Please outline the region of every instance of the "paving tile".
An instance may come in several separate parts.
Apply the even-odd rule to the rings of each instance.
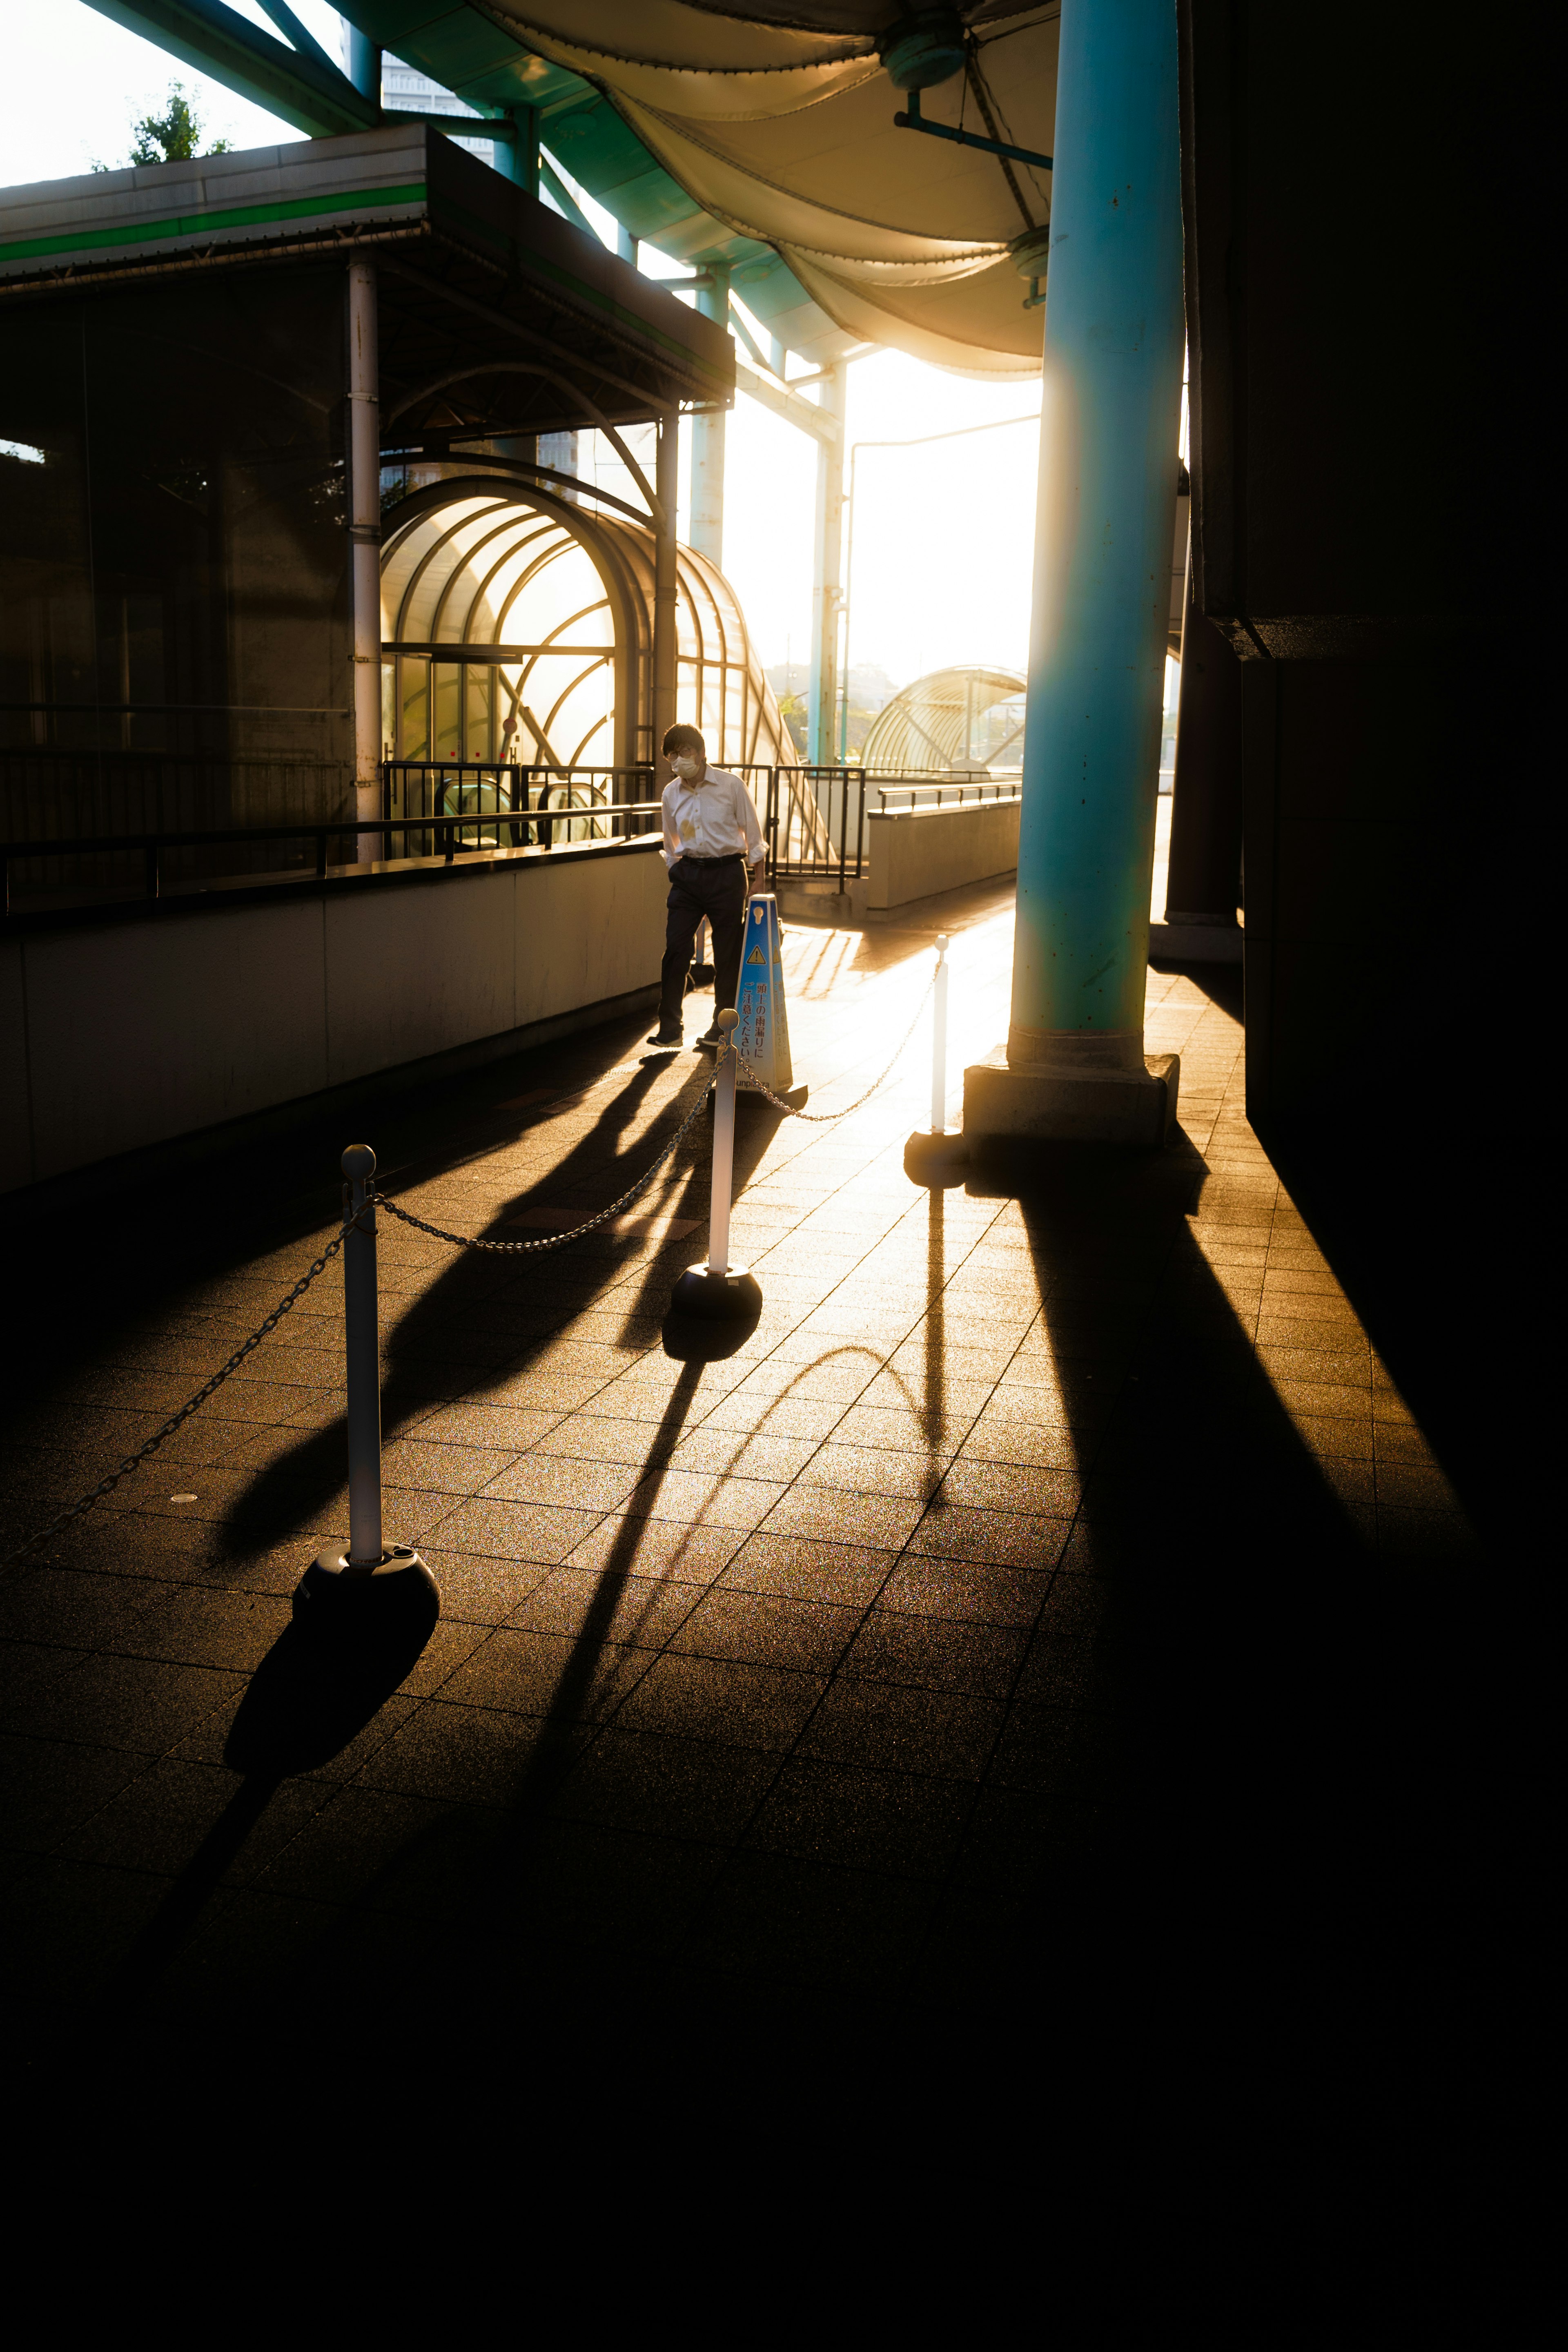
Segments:
[[[1052,1568],[1061,1555],[1071,1526],[1065,1518],[956,1507],[932,1507],[910,1538],[911,1552],[1015,1567],[1038,1571]]]
[[[1027,1635],[1021,1631],[923,1616],[900,1615],[879,1606],[866,1620],[843,1662],[842,1673],[847,1676],[1005,1699],[1023,1662]]]
[[[915,1880],[839,1868],[783,1855],[748,1853],[730,1864],[686,1951],[694,1966],[867,1992],[884,1992],[912,1966],[935,1899],[935,1890]]]
[[[516,1460],[515,1451],[401,1437],[384,1447],[382,1470],[387,1478],[401,1486],[467,1496],[476,1495]]]
[[[664,1470],[654,1474],[636,1486],[623,1505],[627,1516],[702,1523],[744,1530],[754,1528],[768,1514],[785,1489],[779,1482]]]
[[[622,1727],[657,1731],[685,1738],[767,1750],[784,1750],[792,1746],[825,1686],[820,1675],[749,1664],[664,1654],[652,1664],[620,1715]]]
[[[856,1496],[852,1504],[839,1490],[797,1486],[787,1493],[767,1518],[766,1532],[830,1542],[848,1535],[882,1549],[895,1549],[907,1539],[918,1522],[922,1507],[918,1501],[868,1495]]]
[[[722,1581],[726,1588],[805,1601],[825,1602],[860,1611],[871,1603],[883,1586],[897,1554],[810,1538],[760,1532],[751,1536],[727,1568]]]
[[[354,1784],[443,1802],[508,1805],[523,1791],[544,1727],[541,1717],[505,1709],[454,1704],[438,1697],[418,1706],[401,1727],[365,1761]]]
[[[441,1686],[440,1700],[462,1707],[486,1706],[566,1722],[600,1719],[614,1710],[649,1668],[649,1651],[606,1641],[596,1627],[579,1639],[507,1627],[494,1631]]]
[[[777,1775],[777,1760],[768,1754],[611,1726],[576,1762],[553,1800],[552,1810],[559,1816],[662,1837],[725,1846],[738,1837]]]
[[[599,1516],[598,1511],[477,1498],[460,1505],[438,1521],[433,1540],[439,1551],[550,1565],[562,1561],[591,1530]]]
[[[852,1606],[738,1590],[727,1583],[709,1591],[672,1637],[671,1647],[674,1653],[781,1665],[814,1673],[829,1673],[853,1639],[863,1612]]]
[[[144,1758],[123,1750],[11,1736],[0,1739],[6,1801],[0,1811],[0,1840],[8,1850],[44,1853],[104,1808],[149,1765]]]
[[[161,1755],[186,1736],[242,1685],[242,1677],[219,1670],[106,1654],[87,1658],[51,1692],[48,1715],[53,1736],[70,1740]],[[14,1719],[17,1729],[39,1727],[37,1713],[29,1723],[19,1709]]]
[[[918,1773],[967,1782],[981,1779],[1000,1731],[1005,1711],[1000,1702],[974,1695],[842,1678],[836,1680],[811,1719],[801,1743],[801,1753],[888,1771]]]
[[[549,1566],[540,1562],[520,1562],[448,1552],[438,1544],[422,1547],[423,1555],[436,1579],[441,1595],[443,1622],[487,1626],[502,1623],[549,1577]]]
[[[768,1433],[756,1435],[716,1428],[710,1423],[683,1439],[671,1458],[672,1469],[782,1483],[795,1477],[810,1461],[819,1443],[814,1438],[790,1438]]]
[[[573,1983],[580,1981],[571,1964],[586,1965],[618,1986],[637,1965],[672,1954],[685,1939],[723,1864],[723,1854],[708,1846],[576,1821],[548,1823],[530,1847],[516,1902],[517,1929],[536,1962],[550,1952],[559,1955]]]
[[[522,1458],[490,1482],[482,1499],[528,1503],[577,1511],[597,1513],[622,1506],[639,1478],[640,1469],[618,1465],[530,1454]]]
[[[1051,1581],[1048,1573],[1017,1569],[986,1567],[905,1553],[878,1595],[881,1609],[901,1614],[1005,1627],[1027,1627],[1035,1623]]]
[[[571,1553],[568,1566],[598,1570],[609,1564],[618,1572],[647,1578],[664,1575],[681,1583],[709,1583],[719,1575],[746,1540],[744,1529],[681,1521],[609,1516]]]
[[[816,1861],[924,1879],[940,1879],[951,1865],[975,1799],[965,1785],[904,1773],[877,1772],[806,1759],[786,1764],[747,1837],[748,1846]]]
[[[1077,1507],[1082,1486],[1077,1476],[1058,1469],[974,1460],[964,1458],[947,1471],[940,1489],[942,1504],[1057,1517],[1071,1517]]]
[[[943,1465],[915,1453],[830,1442],[819,1448],[800,1473],[797,1493],[816,1487],[838,1489],[853,1496],[883,1496],[926,1500],[941,1482]]]

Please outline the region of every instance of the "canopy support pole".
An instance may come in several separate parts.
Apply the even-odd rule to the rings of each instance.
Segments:
[[[377,289],[374,261],[358,253],[350,260],[348,273],[348,415],[349,528],[351,593],[355,814],[361,824],[375,824],[382,818],[381,766],[382,743],[379,382]],[[361,836],[357,862],[372,862],[382,854],[378,835]]]
[[[1007,1045],[966,1074],[966,1135],[1155,1143],[1173,1121],[1179,1067],[1174,1055],[1145,1061],[1144,1027],[1149,912],[1176,506],[1184,340],[1176,14],[1166,0],[1124,0],[1114,8],[1063,0],[1049,292],[1045,313],[1040,480],[1010,1025]]]
[[[672,772],[661,751],[663,737],[676,717],[677,647],[677,509],[679,478],[679,411],[674,407],[662,412],[658,424],[655,489],[665,518],[662,525],[655,520],[655,568],[653,650],[653,733],[652,754],[659,786],[669,781]]]
[[[727,412],[715,409],[693,416],[690,545],[722,571],[723,563]],[[731,272],[727,267],[716,264],[706,268],[707,283],[697,289],[696,302],[699,314],[727,327]]]
[[[842,593],[842,551],[844,489],[844,419],[847,408],[848,363],[840,361],[822,378],[819,404],[841,427],[835,438],[818,443],[814,550],[813,608],[809,695],[809,761],[816,766],[835,764],[838,688],[838,636]]]

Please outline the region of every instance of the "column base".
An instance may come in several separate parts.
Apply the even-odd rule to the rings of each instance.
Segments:
[[[1165,1144],[1176,1122],[1179,1083],[1179,1055],[1164,1055],[1144,1057],[1142,1071],[1065,1069],[1040,1062],[1009,1066],[1006,1048],[1000,1046],[965,1071],[963,1132],[966,1142],[980,1143],[988,1139],[1102,1143],[1155,1149]]]

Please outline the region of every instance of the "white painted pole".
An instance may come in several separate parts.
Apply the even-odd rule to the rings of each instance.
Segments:
[[[949,967],[947,957],[949,942],[946,934],[936,937],[937,962],[934,993],[932,1088],[930,1126],[932,1134],[942,1135],[946,1130],[946,1050]]]
[[[357,255],[350,260],[348,275],[349,333],[349,477],[355,782],[355,814],[362,824],[382,818],[381,770],[382,742],[380,554],[381,536],[377,283],[373,261]],[[357,862],[368,863],[387,854],[382,836],[368,832],[358,837]]]
[[[728,1273],[729,1227],[732,1192],[736,1107],[737,1058],[732,1039],[738,1017],[734,1010],[725,1010],[716,1018],[725,1038],[719,1048],[715,1107],[708,1264],[710,1276]]]
[[[345,1330],[350,1469],[350,1568],[366,1569],[381,1563],[384,1553],[382,1516],[380,1373],[375,1222],[373,1206],[367,1206],[376,1162],[372,1149],[361,1144],[345,1150],[341,1162],[348,1197],[346,1206],[359,1220],[344,1242]]]

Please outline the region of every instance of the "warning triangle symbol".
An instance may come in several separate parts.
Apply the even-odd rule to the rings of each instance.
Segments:
[[[765,964],[766,960],[759,946],[753,949],[747,960],[748,967],[752,965],[761,966]]]

